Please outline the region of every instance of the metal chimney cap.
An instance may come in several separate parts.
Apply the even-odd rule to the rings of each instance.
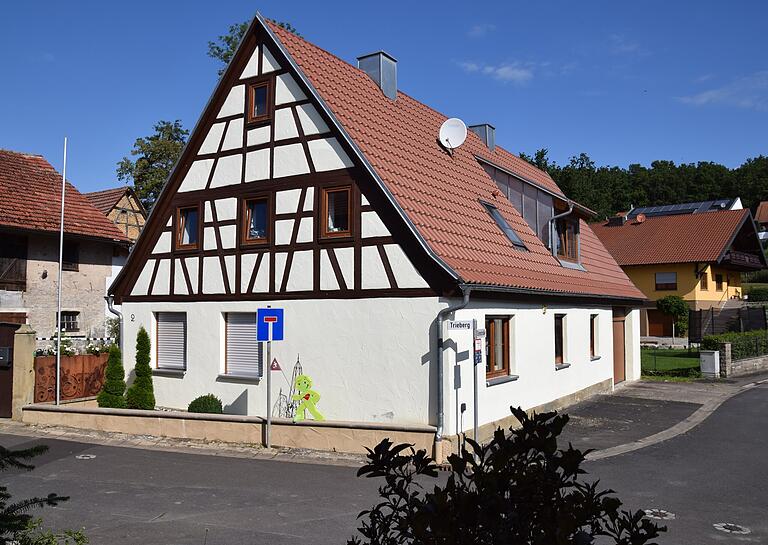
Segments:
[[[381,55],[386,57],[394,62],[397,62],[397,58],[396,60],[392,55],[383,50],[379,50],[371,53],[359,56],[357,58],[358,61],[370,57],[377,56]]]

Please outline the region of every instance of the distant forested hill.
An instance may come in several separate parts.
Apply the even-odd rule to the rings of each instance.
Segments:
[[[597,167],[586,153],[572,157],[567,165],[561,166],[549,160],[546,149],[540,149],[532,157],[522,152],[520,156],[539,168],[548,172],[568,197],[596,211],[601,220],[620,211],[629,210],[631,206],[646,206],[737,197],[741,197],[745,207],[751,208],[753,212],[760,201],[768,199],[768,157],[764,156],[749,159],[736,169],[730,169],[714,162],[700,162],[696,164],[676,164],[671,161],[653,161],[649,167],[633,164],[626,168],[606,166]]]

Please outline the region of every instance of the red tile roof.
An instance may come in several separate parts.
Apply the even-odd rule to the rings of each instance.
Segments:
[[[642,224],[632,219],[622,226],[609,226],[605,223],[592,225],[593,231],[621,266],[673,263],[706,262],[716,262],[730,243],[749,215],[749,210],[741,209],[669,216],[648,217]]]
[[[497,187],[475,158],[481,157],[559,195],[564,194],[547,174],[498,146],[491,152],[471,130],[465,143],[450,156],[435,143],[439,128],[447,117],[401,92],[395,101],[388,100],[379,88],[365,73],[301,38],[276,26],[270,25],[278,38],[368,160],[432,250],[467,282],[555,292],[633,298],[644,298],[586,225],[582,222],[582,263],[588,272],[566,268],[560,265],[509,201],[498,194]],[[522,253],[513,247],[480,203],[479,198],[494,203],[530,250]]]
[[[0,150],[0,227],[59,233],[60,224],[61,175],[41,156],[5,150]],[[124,242],[129,241],[105,215],[95,208],[71,183],[67,182],[65,201],[65,233],[75,235],[107,239]]]
[[[127,186],[92,192],[83,194],[92,204],[104,214],[108,214],[114,207],[117,203],[129,189]]]
[[[758,206],[755,216],[755,221],[760,224],[768,223],[768,201],[762,201]]]

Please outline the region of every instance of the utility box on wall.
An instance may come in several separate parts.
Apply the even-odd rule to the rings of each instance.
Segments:
[[[700,369],[703,376],[707,378],[719,378],[720,374],[720,355],[719,351],[701,350],[700,353]]]

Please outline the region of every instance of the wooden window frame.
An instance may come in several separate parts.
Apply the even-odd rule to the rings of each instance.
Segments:
[[[555,221],[555,229],[558,240],[556,255],[560,260],[576,263],[580,263],[580,229],[578,221],[567,218],[562,218]],[[569,229],[566,228],[571,224],[573,227],[573,235],[572,239],[568,237]],[[561,226],[566,226],[565,233],[561,233]]]
[[[724,276],[721,274],[716,274],[715,277],[716,292],[721,292],[725,291],[724,286]]]
[[[80,244],[76,241],[68,240],[64,240],[64,245],[62,255],[62,271],[71,271],[75,272],[79,271],[80,255]],[[76,260],[67,260],[66,257],[71,257],[74,255]],[[69,246],[70,252],[66,251]],[[71,251],[73,247],[75,251]]]
[[[555,366],[566,364],[565,360],[566,350],[565,346],[566,336],[565,330],[566,314],[554,314],[554,335],[555,357]],[[561,323],[559,334],[560,338],[558,340],[558,319]],[[558,355],[558,343],[560,348]]]
[[[486,344],[487,348],[486,352],[486,379],[491,379],[510,375],[510,316],[490,315],[485,317],[486,333],[487,340]],[[502,320],[502,353],[503,355],[502,368],[498,370],[494,370],[496,365],[494,345],[495,327],[495,320]]]
[[[4,240],[0,247],[0,290],[15,291],[23,292],[27,290],[27,264],[28,240],[26,236],[3,233]]]
[[[185,205],[180,205],[176,208],[175,221],[175,235],[174,239],[175,243],[175,249],[181,251],[191,251],[198,250],[202,236],[202,223],[200,204]],[[184,244],[181,242],[183,233],[182,212],[186,210],[194,210],[197,212],[198,223],[197,227],[197,239],[195,243],[191,244]]]
[[[349,238],[352,237],[353,215],[353,192],[351,184],[350,185],[327,187],[321,189],[321,194],[320,199],[321,203],[320,212],[320,237],[324,239]],[[347,208],[348,218],[348,225],[346,230],[342,231],[328,231],[328,197],[330,193],[335,193],[345,191],[348,193],[348,204]]]
[[[247,84],[246,113],[246,125],[268,122],[273,118],[274,110],[274,87],[272,78],[255,80]],[[266,113],[256,116],[253,111],[255,90],[264,87],[267,89],[266,106]]]
[[[242,197],[240,209],[240,241],[242,246],[266,246],[270,244],[273,227],[273,219],[271,198],[269,194],[257,194]],[[265,201],[267,206],[266,221],[266,236],[262,238],[252,238],[248,235],[250,220],[250,214],[249,203],[255,201]]]
[[[701,290],[704,291],[709,291],[709,283],[708,285],[709,276],[708,272],[704,272],[702,273],[701,274]]]
[[[673,272],[666,273],[654,273],[655,291],[676,291],[678,288],[677,276],[677,272]],[[675,274],[675,283],[668,282],[664,283],[659,283],[657,279],[658,274]]]
[[[597,327],[599,318],[599,314],[590,314],[590,358],[595,360],[598,356],[597,351]]]

